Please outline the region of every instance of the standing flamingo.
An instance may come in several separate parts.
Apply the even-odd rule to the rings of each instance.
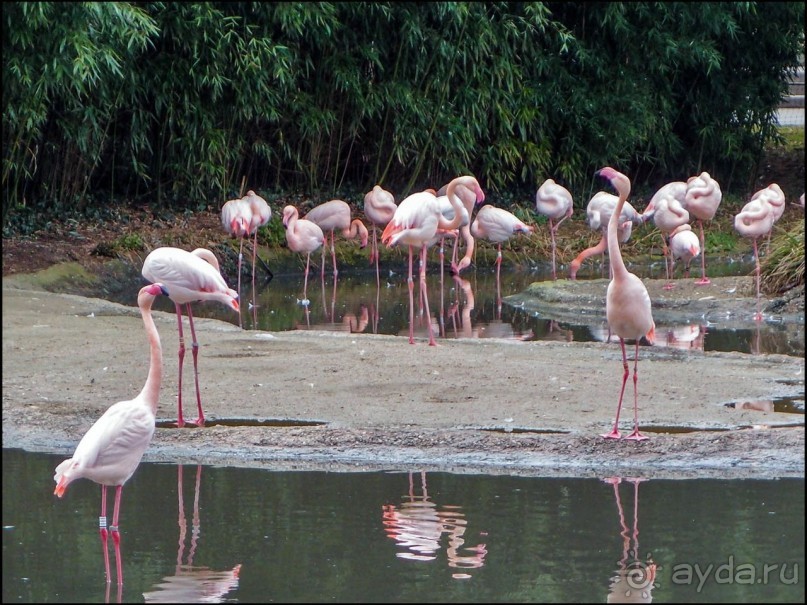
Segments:
[[[150,361],[147,379],[140,393],[132,400],[118,402],[109,407],[81,439],[72,457],[63,461],[56,467],[54,479],[57,483],[54,494],[61,498],[72,481],[83,478],[87,478],[101,485],[101,514],[99,518],[100,534],[104,555],[106,582],[111,583],[109,558],[107,545],[108,529],[112,536],[115,550],[118,586],[123,584],[122,564],[120,550],[119,513],[123,486],[136,470],[154,434],[163,368],[162,350],[159,335],[151,313],[152,303],[158,295],[169,295],[162,284],[156,283],[141,288],[138,295],[138,304],[150,346]],[[106,507],[108,486],[116,486],[112,524],[107,530]]]
[[[368,241],[368,231],[359,218],[351,220],[351,213],[350,206],[342,200],[331,200],[315,207],[302,218],[316,224],[326,233],[330,232],[330,246],[332,254],[333,274],[335,279],[338,274],[335,252],[334,235],[335,230],[339,230],[346,239],[360,238],[360,247],[364,248]],[[322,275],[324,279],[324,258],[325,250],[323,246]]]
[[[289,247],[293,252],[305,252],[307,256],[304,281],[303,304],[308,307],[307,290],[307,282],[310,264],[310,255],[324,244],[324,232],[315,222],[298,218],[298,211],[294,206],[288,205],[283,210],[283,224],[285,228],[286,239]]]
[[[712,219],[715,215],[722,198],[722,192],[717,181],[704,171],[699,175],[688,178],[684,204],[691,216],[698,219],[700,234],[700,244],[702,264],[702,274],[700,279],[696,281],[694,285],[709,285],[711,282],[706,274],[705,257],[705,243],[703,227],[703,221]]]
[[[237,291],[240,301],[241,293],[241,280],[244,237],[248,236],[250,232],[250,225],[252,221],[252,210],[250,204],[242,198],[227,201],[223,206],[221,212],[221,221],[224,228],[231,236],[238,237],[240,241],[238,261],[238,266]],[[243,327],[242,322],[241,314],[239,309],[239,327]]]
[[[651,309],[651,301],[646,288],[641,279],[627,270],[622,257],[617,237],[619,216],[632,187],[629,178],[611,167],[605,167],[597,173],[608,180],[619,193],[617,205],[608,222],[608,242],[609,260],[612,276],[606,292],[606,315],[610,331],[619,337],[622,354],[624,372],[614,426],[611,432],[601,436],[607,438],[620,439],[618,425],[625,387],[629,374],[629,370],[624,339],[635,339],[635,351],[633,376],[634,392],[634,431],[625,439],[644,440],[648,438],[639,432],[638,415],[638,380],[637,371],[640,339],[644,336],[652,345],[654,341],[655,327]]]
[[[153,283],[160,283],[164,285],[175,305],[179,335],[178,410],[177,426],[181,428],[185,423],[183,414],[182,395],[182,373],[185,350],[182,315],[182,305],[184,305],[188,317],[192,340],[192,352],[198,416],[194,423],[198,427],[204,426],[204,415],[201,400],[198,376],[198,356],[199,346],[196,337],[191,306],[191,302],[204,301],[218,301],[240,314],[239,298],[237,292],[229,288],[219,271],[219,265],[214,253],[207,249],[199,248],[189,252],[175,247],[161,247],[154,250],[146,257],[141,272],[144,278]]]
[[[476,193],[473,188],[459,184],[454,191],[462,203],[463,207],[462,218],[459,228],[459,233],[455,236],[450,266],[452,273],[459,274],[471,264],[475,246],[474,238],[470,231],[470,220],[473,214],[477,199]],[[453,219],[453,209],[446,198],[443,204],[443,215],[449,220]],[[463,258],[458,261],[458,245],[460,236],[464,241],[466,245],[466,251]],[[439,189],[436,195],[442,200],[447,193],[448,183]]]
[[[556,269],[556,232],[562,222],[573,215],[573,198],[570,192],[564,187],[558,184],[552,179],[547,179],[538,189],[536,195],[536,206],[537,212],[548,217],[552,251],[552,279],[557,280]]]
[[[741,236],[753,238],[755,263],[757,311],[754,317],[755,321],[761,321],[763,317],[760,307],[760,266],[757,240],[771,231],[774,221],[774,212],[766,195],[755,195],[735,217],[734,226]]]
[[[364,212],[366,217],[371,224],[373,232],[372,247],[370,257],[370,264],[375,263],[377,280],[377,284],[380,288],[379,258],[377,242],[377,233],[379,227],[385,227],[392,218],[397,207],[392,193],[384,189],[379,185],[375,185],[372,190],[365,195],[364,200]]]
[[[785,206],[785,196],[782,190],[778,184],[772,182],[768,187],[761,189],[754,194],[751,199],[764,198],[771,207],[773,215],[773,220],[774,224],[780,219],[784,212]],[[769,249],[772,229],[768,233],[766,250]]]
[[[601,232],[601,238],[596,245],[583,250],[570,262],[570,279],[575,280],[577,272],[582,264],[587,258],[596,254],[604,254],[608,249],[608,231],[607,226],[618,201],[618,197],[604,191],[600,191],[593,196],[589,202],[586,209],[587,219],[590,229]],[[630,239],[633,225],[643,223],[643,217],[633,207],[630,203],[625,202],[619,217],[618,232],[618,242],[625,243]]]
[[[434,338],[428,304],[426,285],[426,256],[427,244],[435,237],[439,230],[446,231],[457,229],[461,222],[462,203],[455,192],[458,185],[468,186],[473,190],[478,201],[483,201],[485,196],[478,182],[474,177],[466,175],[452,179],[447,188],[447,196],[455,211],[454,219],[449,221],[441,214],[437,196],[430,191],[417,192],[404,199],[398,206],[392,219],[385,228],[381,238],[383,243],[389,247],[399,244],[409,245],[409,270],[408,281],[410,305],[410,318],[409,343],[414,345],[413,256],[413,245],[421,246],[420,283],[423,303],[426,309],[429,337],[429,345],[435,346],[436,342]]]
[[[501,310],[500,277],[500,268],[502,261],[501,244],[513,236],[520,233],[532,234],[536,227],[524,223],[509,211],[485,204],[478,212],[471,226],[471,232],[474,237],[486,239],[493,243],[497,244],[496,272],[497,292],[497,308]]]

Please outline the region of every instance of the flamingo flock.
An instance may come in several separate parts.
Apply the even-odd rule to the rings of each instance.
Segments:
[[[223,203],[220,222],[227,233],[239,239],[238,290],[230,289],[221,273],[217,256],[206,247],[188,251],[173,247],[159,247],[150,252],[143,262],[142,276],[150,283],[139,290],[137,301],[150,349],[147,382],[135,399],[112,404],[80,440],[72,457],[61,462],[55,469],[55,495],[62,498],[71,482],[84,477],[102,485],[99,531],[103,547],[106,581],[112,582],[107,539],[113,538],[118,586],[124,582],[120,551],[120,510],[123,485],[133,476],[154,434],[163,373],[162,345],[151,311],[154,300],[162,294],[174,303],[178,332],[177,427],[185,426],[182,377],[185,346],[182,313],[187,315],[191,338],[197,411],[193,426],[206,425],[199,384],[199,348],[190,304],[207,301],[221,303],[240,315],[240,285],[244,238],[252,238],[253,309],[256,305],[255,278],[259,228],[269,223],[273,212],[266,200],[250,189],[245,196]],[[656,333],[651,300],[646,284],[626,267],[621,247],[630,237],[633,228],[651,220],[662,235],[667,269],[665,289],[674,287],[674,261],[683,261],[687,278],[690,263],[700,255],[703,269],[696,285],[707,285],[703,222],[713,219],[723,196],[717,183],[707,172],[660,187],[641,215],[628,201],[632,183],[627,175],[607,165],[597,172],[618,194],[599,190],[589,201],[586,210],[589,227],[600,234],[599,243],[580,252],[570,263],[569,276],[574,281],[582,263],[593,254],[608,254],[610,276],[604,303],[609,333],[618,336],[622,359],[622,374],[612,430],[600,435],[607,440],[621,439],[619,421],[630,370],[625,341],[633,341],[633,424],[626,440],[641,442],[649,438],[639,428],[638,358],[641,340],[653,345]],[[501,244],[519,234],[532,235],[537,227],[490,203],[477,178],[463,174],[437,190],[427,189],[409,194],[396,204],[394,195],[377,184],[364,196],[364,215],[373,232],[370,256],[380,286],[379,241],[389,248],[408,248],[409,342],[414,345],[414,257],[419,256],[419,308],[425,311],[429,346],[436,346],[426,284],[427,250],[451,236],[455,241],[450,266],[456,283],[472,294],[469,282],[458,275],[472,264],[476,239],[483,239],[497,246],[496,266],[497,278],[502,262]],[[306,255],[302,303],[307,306],[307,284],[312,252],[322,249],[321,273],[324,281],[325,247],[330,247],[335,287],[338,272],[334,239],[337,231],[347,239],[358,239],[362,249],[368,244],[369,232],[361,218],[352,216],[349,203],[334,199],[311,209],[301,218],[295,205],[285,205],[281,214],[288,249]],[[761,321],[759,239],[770,235],[774,224],[785,211],[785,195],[776,183],[757,191],[734,218],[736,232],[752,240],[756,265],[756,321]],[[547,218],[552,250],[552,280],[557,280],[557,231],[562,222],[573,216],[573,198],[569,190],[547,178],[535,193],[536,212]],[[111,526],[107,524],[107,487],[116,487]],[[349,329],[360,334],[370,319],[365,307],[362,319]],[[459,240],[465,242],[465,257],[458,259]],[[690,219],[697,219],[700,237],[692,230]],[[796,204],[804,207],[804,195]]]

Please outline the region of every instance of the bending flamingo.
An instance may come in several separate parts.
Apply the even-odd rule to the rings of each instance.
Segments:
[[[701,253],[699,237],[692,230],[691,225],[687,224],[683,224],[672,232],[669,237],[669,244],[671,260],[670,279],[674,279],[674,264],[676,260],[681,260],[684,264],[684,276],[688,278],[691,261]],[[669,289],[665,284],[665,289]]]
[[[452,259],[450,265],[452,273],[459,274],[471,264],[475,246],[475,240],[470,231],[470,220],[478,198],[473,188],[460,184],[454,190],[462,203],[463,209],[459,232],[455,238],[452,253]],[[443,200],[447,193],[448,183],[439,189],[436,194],[443,204],[443,215],[449,220],[453,219],[453,209],[447,199]],[[466,244],[466,251],[463,258],[458,261],[458,242],[460,236]]]
[[[536,195],[536,206],[537,212],[548,217],[552,251],[552,278],[556,281],[556,232],[562,222],[567,218],[571,217],[573,212],[573,197],[568,190],[551,179],[547,179],[538,189]]]
[[[535,227],[524,223],[509,211],[489,205],[484,205],[478,212],[471,226],[471,232],[474,237],[486,239],[491,242],[497,244],[496,272],[497,294],[497,309],[501,311],[500,276],[500,268],[502,261],[501,247],[502,243],[511,237],[520,233],[530,234],[534,232]]]
[[[684,204],[691,216],[697,218],[700,232],[700,244],[702,263],[702,274],[700,279],[696,281],[694,285],[707,285],[711,283],[706,274],[705,257],[705,243],[703,225],[703,221],[712,219],[715,215],[722,198],[722,192],[717,181],[712,178],[709,173],[704,171],[699,175],[688,178]]]
[[[431,322],[426,285],[426,256],[427,244],[437,235],[438,230],[447,231],[457,229],[461,222],[462,203],[455,191],[460,184],[470,187],[479,201],[484,201],[484,194],[477,180],[471,176],[460,176],[451,181],[447,188],[447,196],[455,211],[454,219],[449,221],[441,214],[437,196],[431,191],[418,192],[407,197],[398,206],[393,217],[382,234],[382,243],[390,247],[400,244],[409,245],[409,272],[408,281],[410,305],[410,316],[409,339],[410,344],[414,344],[413,257],[413,246],[421,247],[420,286],[423,302],[426,309],[430,346],[436,345]]]
[[[204,425],[204,417],[199,386],[198,371],[198,358],[199,346],[196,337],[191,306],[191,302],[204,301],[218,301],[240,314],[239,298],[237,292],[229,288],[219,271],[219,265],[215,256],[210,250],[199,248],[189,252],[175,247],[161,247],[154,250],[146,257],[141,272],[144,278],[153,283],[163,284],[175,306],[179,336],[178,407],[177,427],[183,427],[185,423],[183,414],[182,395],[182,373],[185,350],[182,316],[182,305],[184,305],[188,318],[192,340],[192,352],[198,416],[194,424],[200,427]]]
[[[379,259],[377,241],[377,233],[379,227],[385,227],[392,218],[397,207],[392,193],[384,189],[379,185],[375,185],[372,190],[365,195],[364,200],[364,212],[366,217],[371,224],[373,232],[372,247],[370,257],[370,264],[375,263],[377,280],[377,284],[380,288]]]
[[[334,232],[338,229],[346,239],[360,238],[360,247],[363,248],[367,245],[369,232],[359,218],[351,220],[351,213],[350,206],[342,200],[331,200],[315,207],[302,218],[316,224],[326,233],[330,232],[330,245],[332,256],[334,279],[338,274],[335,252]],[[324,257],[325,251],[323,247],[322,274],[324,278]]]
[[[641,279],[627,270],[622,257],[617,237],[619,216],[630,192],[631,184],[629,178],[611,167],[605,167],[597,173],[606,178],[619,193],[616,209],[612,214],[608,224],[608,247],[612,278],[606,291],[606,315],[610,331],[619,337],[623,363],[623,377],[614,426],[611,432],[601,436],[618,440],[621,436],[618,429],[618,425],[625,387],[629,374],[629,370],[624,339],[635,339],[635,351],[633,377],[634,391],[634,431],[625,439],[644,440],[648,438],[639,432],[638,413],[638,380],[637,371],[640,339],[644,336],[651,345],[654,341],[655,327],[651,309],[651,301],[646,288]]]
[[[150,347],[150,361],[147,379],[140,393],[132,400],[118,402],[109,407],[81,439],[72,457],[63,461],[56,467],[54,478],[57,484],[53,494],[61,498],[72,481],[83,478],[87,478],[101,485],[101,514],[99,518],[100,534],[104,555],[106,582],[111,583],[109,557],[107,543],[109,531],[111,532],[115,550],[118,586],[123,584],[122,564],[120,550],[119,515],[123,485],[134,474],[153,436],[163,371],[162,349],[158,332],[151,314],[153,300],[160,295],[167,295],[165,288],[159,282],[142,288],[138,295],[138,304]],[[108,486],[116,486],[112,523],[107,529],[106,508]]]
[[[324,244],[324,232],[315,222],[298,218],[298,211],[294,206],[288,205],[283,210],[283,224],[286,230],[285,232],[287,244],[292,251],[306,253],[307,257],[304,282],[303,303],[307,308],[308,303],[307,294],[307,282],[310,264],[310,255]]]
[[[570,279],[575,280],[577,272],[582,264],[587,258],[596,254],[603,254],[608,250],[608,231],[607,226],[618,201],[618,197],[604,191],[600,191],[594,195],[588,203],[586,211],[589,227],[593,230],[601,232],[601,238],[597,244],[580,252],[570,264]],[[643,223],[643,217],[633,207],[630,203],[625,202],[619,215],[618,234],[618,242],[625,243],[630,239],[633,225]]]
[[[754,317],[755,321],[761,321],[763,317],[760,306],[760,266],[757,240],[771,231],[774,221],[774,212],[765,195],[756,195],[749,201],[735,217],[734,225],[739,234],[744,237],[749,237],[753,239],[755,262],[756,288],[757,311]]]

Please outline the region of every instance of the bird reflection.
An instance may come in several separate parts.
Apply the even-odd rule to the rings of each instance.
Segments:
[[[471,313],[475,307],[475,299],[472,287],[470,281],[455,274],[451,276],[455,283],[456,300],[450,306],[447,314],[450,319],[454,337],[467,337],[472,338],[478,336],[478,331],[473,329],[471,318]],[[460,293],[465,298],[463,303]]]
[[[155,586],[153,591],[142,593],[146,602],[163,603],[202,603],[215,603],[222,602],[227,594],[238,587],[241,564],[235,565],[232,569],[216,571],[204,566],[193,566],[193,560],[201,531],[199,511],[199,500],[202,466],[197,464],[192,524],[192,528],[186,564],[184,555],[187,533],[187,525],[183,495],[183,466],[178,464],[178,507],[179,543],[175,573],[165,577]]]
[[[658,567],[648,553],[647,560],[641,559],[639,554],[638,505],[639,501],[638,494],[639,484],[646,479],[638,478],[629,478],[625,480],[634,485],[634,500],[632,533],[627,524],[619,492],[619,486],[622,482],[622,478],[618,477],[604,478],[603,481],[612,485],[621,527],[620,535],[623,539],[623,551],[614,575],[610,579],[609,591],[607,597],[607,603],[652,603],[652,593]]]
[[[695,324],[671,326],[658,329],[658,333],[664,335],[664,339],[658,339],[655,344],[687,350],[704,350],[704,338],[706,334],[706,327]]]
[[[441,508],[429,499],[425,472],[420,471],[421,495],[415,495],[413,472],[409,472],[409,486],[408,499],[403,501],[400,505],[388,504],[382,506],[382,518],[386,535],[397,542],[405,550],[395,553],[398,558],[416,561],[431,561],[436,559],[444,533],[448,535],[448,544],[446,548],[447,563],[450,568],[459,569],[471,569],[483,567],[487,552],[486,545],[465,546],[465,534],[467,527],[467,521],[459,506],[447,505]],[[471,577],[468,573],[453,573],[452,577],[462,579]]]

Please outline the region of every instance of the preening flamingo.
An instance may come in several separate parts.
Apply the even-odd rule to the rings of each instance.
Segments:
[[[500,277],[500,268],[502,260],[501,243],[520,233],[530,234],[534,232],[535,227],[524,223],[509,211],[489,205],[484,205],[478,212],[471,226],[471,232],[474,237],[486,239],[491,242],[497,244],[496,271],[497,293],[497,308],[501,310]]]
[[[248,237],[252,220],[252,209],[248,201],[242,198],[227,201],[223,206],[221,212],[221,221],[224,228],[231,236],[239,238],[240,242],[238,260],[238,266],[237,291],[240,301],[241,293],[241,280],[244,237]],[[243,327],[242,322],[241,314],[239,309],[239,327]]]
[[[774,222],[774,211],[766,196],[757,192],[735,217],[734,225],[740,236],[752,238],[754,247],[756,286],[757,311],[754,317],[755,321],[761,321],[763,317],[760,307],[760,266],[757,240],[770,232]]]
[[[397,207],[392,193],[384,189],[379,185],[375,185],[372,190],[365,195],[364,200],[364,212],[367,219],[371,224],[373,233],[372,246],[370,257],[370,264],[375,263],[377,280],[377,284],[380,288],[379,256],[378,253],[377,236],[378,228],[386,226],[392,218]]]
[[[538,213],[548,217],[552,251],[552,276],[553,280],[557,279],[556,272],[556,232],[562,222],[573,215],[573,198],[570,192],[564,187],[558,184],[552,179],[546,179],[538,189],[536,195],[536,209]]]
[[[451,271],[455,274],[459,274],[471,264],[475,246],[474,238],[470,231],[470,225],[477,199],[477,194],[473,188],[459,184],[454,191],[462,203],[464,210],[459,228],[459,232],[455,238],[452,252]],[[453,209],[450,204],[443,204],[443,214],[449,220],[453,219]],[[466,246],[464,257],[458,261],[458,248],[459,238],[462,238]],[[446,197],[448,185],[446,184],[437,191],[438,198]]]
[[[688,278],[691,261],[701,253],[699,237],[692,230],[691,225],[687,224],[683,224],[672,232],[669,237],[669,244],[671,260],[670,275],[670,280],[674,279],[674,264],[676,260],[681,260],[684,264],[684,276]],[[664,289],[670,289],[666,284]]]
[[[674,258],[669,248],[672,233],[689,223],[689,212],[685,209],[677,198],[671,195],[654,196],[648,207],[642,215],[645,219],[651,215],[655,225],[661,233],[664,249],[665,271],[668,282],[663,288],[670,289],[674,287],[672,272],[674,264]]]
[[[414,344],[413,263],[413,246],[421,246],[420,285],[429,328],[429,345],[436,346],[431,323],[426,286],[426,256],[427,244],[437,235],[438,230],[447,231],[457,229],[461,222],[462,203],[455,191],[459,184],[472,188],[478,201],[483,201],[485,196],[478,182],[474,177],[468,175],[455,178],[447,186],[447,196],[455,210],[454,220],[446,220],[441,213],[436,195],[429,191],[417,192],[404,199],[398,206],[393,217],[382,234],[382,243],[390,247],[400,244],[409,245],[409,270],[408,281],[410,304],[410,344]]]
[[[137,300],[150,347],[150,361],[147,379],[140,393],[132,400],[118,402],[109,407],[81,439],[72,457],[63,461],[56,467],[54,478],[56,485],[54,494],[61,498],[72,481],[83,478],[87,478],[101,485],[101,514],[99,518],[100,534],[104,555],[106,582],[111,582],[109,558],[107,544],[108,532],[111,532],[115,550],[118,585],[123,584],[123,577],[120,550],[119,515],[123,485],[134,474],[154,434],[163,368],[162,351],[159,334],[151,314],[153,300],[160,295],[169,295],[162,284],[154,283],[140,289]],[[107,527],[106,510],[107,486],[116,486],[112,525]]]
[[[199,346],[196,337],[191,306],[191,302],[204,301],[217,301],[240,313],[239,298],[237,292],[229,288],[219,271],[219,264],[214,254],[209,249],[199,248],[189,252],[175,247],[161,247],[154,250],[146,257],[141,272],[144,278],[153,283],[163,284],[175,306],[179,336],[178,407],[177,427],[183,427],[185,423],[183,414],[182,395],[182,373],[185,350],[182,316],[182,305],[184,305],[188,317],[192,340],[192,352],[198,416],[194,423],[200,427],[204,425],[204,415],[201,400],[198,375],[198,358]]]
[[[315,222],[298,218],[298,211],[294,206],[288,205],[283,210],[283,222],[287,244],[292,251],[306,253],[307,257],[306,262],[303,297],[303,304],[307,307],[308,303],[307,294],[307,282],[310,264],[310,254],[322,246],[324,241],[324,232]]]
[[[615,211],[611,215],[608,225],[608,242],[609,260],[612,276],[606,292],[606,315],[610,331],[619,337],[623,363],[623,377],[614,426],[611,432],[601,436],[607,438],[620,439],[618,425],[625,387],[629,374],[629,370],[624,339],[635,339],[635,351],[633,377],[634,391],[634,431],[625,439],[644,440],[648,438],[639,432],[638,413],[638,380],[637,371],[640,339],[644,336],[651,345],[654,341],[655,325],[652,315],[651,301],[645,285],[636,275],[629,272],[624,264],[619,245],[617,234],[620,213],[630,192],[631,184],[629,178],[611,167],[604,167],[598,174],[607,179],[618,192],[619,196]]]
[[[351,220],[351,213],[350,206],[342,200],[331,200],[315,207],[302,218],[316,224],[321,228],[324,234],[330,233],[330,246],[332,254],[333,274],[335,279],[338,274],[335,252],[334,233],[338,229],[346,239],[354,239],[359,236],[360,242],[360,247],[363,248],[367,245],[369,232],[359,218]],[[325,251],[323,247],[322,277],[324,277],[324,257]]]
[[[604,191],[600,191],[595,194],[588,203],[586,211],[588,224],[591,229],[601,233],[601,238],[597,244],[580,252],[570,264],[570,279],[575,280],[577,272],[582,264],[587,258],[596,254],[604,254],[608,249],[608,227],[609,220],[618,202],[618,197]],[[642,217],[629,202],[625,202],[619,217],[618,232],[618,242],[625,243],[631,238],[633,224],[640,224],[644,221]]]
[[[702,274],[700,279],[696,281],[694,285],[707,285],[711,283],[706,274],[705,257],[705,243],[703,225],[703,221],[710,220],[715,216],[718,207],[722,199],[722,192],[717,181],[704,171],[699,175],[688,178],[684,204],[691,216],[697,218],[700,232],[700,244],[702,264]]]

